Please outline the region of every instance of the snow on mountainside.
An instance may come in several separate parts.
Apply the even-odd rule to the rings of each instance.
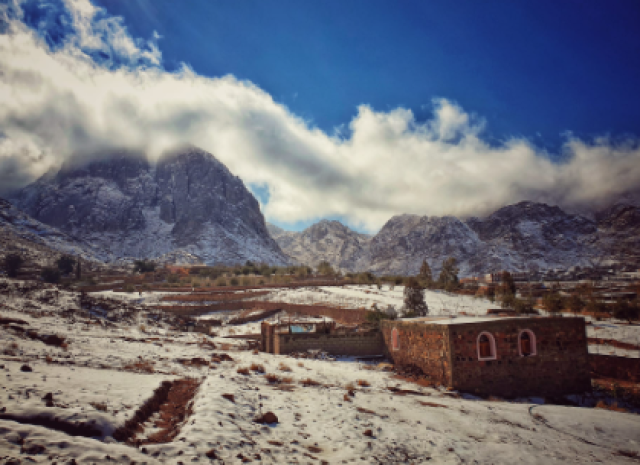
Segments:
[[[300,237],[301,233],[292,233],[280,230],[272,233],[281,246],[289,255],[302,262],[310,258],[309,249],[314,250],[313,259],[318,262],[325,259],[333,263],[343,263],[342,268],[352,271],[371,270],[378,274],[414,274],[418,272],[423,259],[427,259],[435,273],[439,272],[442,262],[449,257],[456,257],[462,276],[506,269],[517,270],[542,269],[590,264],[593,260],[615,251],[618,257],[633,258],[640,243],[640,208],[628,205],[617,205],[597,214],[594,219],[567,213],[555,206],[532,202],[522,202],[499,209],[484,219],[471,218],[464,221],[451,216],[431,217],[405,214],[392,217],[373,238],[361,243],[355,261],[352,254],[342,257],[339,249],[328,249],[317,246],[315,236],[307,234],[304,242]]]
[[[18,196],[18,206],[36,219],[92,244],[101,254],[101,259],[110,260],[125,258],[155,258],[179,251],[194,256],[208,264],[221,263],[243,263],[247,260],[283,265],[289,261],[269,235],[258,203],[239,178],[232,175],[227,168],[212,155],[197,148],[189,148],[163,156],[154,166],[144,156],[128,153],[111,154],[106,158],[83,163],[66,163],[57,174],[49,174],[23,189]]]
[[[28,260],[41,265],[47,265],[62,254],[69,254],[82,257],[87,260],[98,261],[96,254],[88,244],[78,241],[57,229],[37,221],[15,207],[8,201],[0,198],[0,255],[14,252],[23,254]]]
[[[355,232],[337,221],[323,220],[300,232],[286,231],[274,225],[268,224],[269,232],[286,254],[303,264],[316,266],[323,261],[327,261],[335,268],[346,270],[354,270],[357,266],[357,262],[362,259],[371,239],[368,235]]]

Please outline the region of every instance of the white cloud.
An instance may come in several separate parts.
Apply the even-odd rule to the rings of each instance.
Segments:
[[[161,54],[154,42],[132,39],[120,18],[109,17],[86,0],[65,0],[73,33],[61,47],[50,48],[40,36],[16,19],[8,19],[10,33],[0,34],[0,134],[0,182],[11,172],[21,174],[11,178],[14,185],[39,175],[68,157],[112,147],[145,150],[153,157],[177,145],[191,143],[211,152],[246,182],[269,186],[270,199],[264,210],[268,219],[289,222],[338,215],[369,229],[379,228],[390,216],[401,213],[479,215],[506,204],[529,198],[572,206],[603,201],[640,186],[640,151],[636,143],[614,144],[604,138],[591,143],[568,137],[563,163],[555,163],[526,140],[514,138],[495,148],[481,139],[485,122],[446,99],[434,99],[432,120],[418,122],[410,110],[401,108],[381,113],[363,104],[349,126],[333,136],[309,125],[252,83],[230,77],[214,78],[202,77],[186,66],[172,74],[161,69]],[[95,51],[104,51],[105,60],[96,61]]]

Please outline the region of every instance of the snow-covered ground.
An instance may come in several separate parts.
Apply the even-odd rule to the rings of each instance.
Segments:
[[[0,461],[20,460],[24,463],[126,463],[210,463],[207,453],[229,464],[251,461],[269,463],[505,463],[634,463],[626,454],[640,453],[640,415],[598,409],[554,406],[529,398],[519,402],[489,401],[396,380],[384,367],[347,360],[301,360],[240,349],[242,341],[172,331],[169,322],[157,320],[141,306],[125,306],[107,311],[80,309],[78,294],[50,289],[17,290],[0,280],[0,317],[25,320],[28,324],[0,325],[0,412],[23,418],[23,424],[0,418]],[[193,413],[184,420],[179,435],[170,442],[138,449],[114,441],[109,434],[126,421],[163,381],[189,376],[202,382],[193,401]],[[92,439],[74,436],[28,422],[37,414],[73,421],[92,422],[102,433]],[[69,347],[58,349],[10,327],[21,326],[38,332],[65,337]],[[213,354],[228,353],[233,360],[196,368],[181,362],[195,358],[211,360]],[[276,414],[279,423],[263,425],[252,420],[266,411]],[[237,369],[262,364],[265,373],[240,374]],[[237,333],[253,332],[259,323],[236,326]],[[278,375],[281,384],[269,384],[267,373]],[[47,407],[43,397],[51,392],[54,406]],[[394,388],[412,390],[404,395],[393,394]],[[147,365],[152,373],[130,371]],[[299,382],[308,378],[319,384],[305,386]],[[230,344],[230,351],[221,350],[222,345]],[[221,395],[233,394],[233,402]],[[27,364],[33,371],[20,371]],[[203,344],[206,339],[217,345]]]

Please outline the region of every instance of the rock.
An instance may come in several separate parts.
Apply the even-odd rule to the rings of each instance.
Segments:
[[[222,397],[232,402],[233,403],[235,403],[235,399],[233,394],[222,394]]]
[[[373,431],[370,429],[366,429],[368,430],[365,430],[363,434],[368,437],[372,437],[373,435]]]
[[[271,424],[278,423],[278,417],[272,412],[266,412],[266,413],[254,419],[254,422],[265,424]]]
[[[26,365],[22,365],[20,369],[23,372],[31,372],[34,370],[31,367],[25,364]]]
[[[217,453],[213,448],[204,454],[209,458],[212,459],[216,459],[218,458]]]
[[[23,446],[21,449],[21,453],[23,453],[29,455],[37,455],[43,453],[46,449],[43,445],[34,444],[27,446]]]

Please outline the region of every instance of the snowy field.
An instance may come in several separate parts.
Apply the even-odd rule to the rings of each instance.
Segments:
[[[451,464],[472,463],[529,464],[638,463],[627,456],[640,452],[640,415],[583,407],[566,407],[544,404],[540,399],[523,399],[519,402],[480,399],[400,381],[380,366],[349,360],[302,360],[242,350],[242,341],[172,331],[169,322],[152,319],[142,306],[108,310],[79,308],[79,294],[49,289],[16,290],[14,285],[0,280],[0,317],[18,319],[27,323],[0,324],[0,411],[22,421],[0,419],[0,463],[118,463],[269,463],[436,463]],[[201,383],[194,398],[191,414],[182,422],[180,432],[172,441],[136,448],[114,441],[110,434],[130,417],[164,380],[191,377]],[[101,431],[93,438],[77,437],[34,423],[33,419],[42,415],[71,422],[87,422]],[[55,334],[65,338],[68,347],[53,347],[14,328],[24,327],[42,334]],[[216,354],[227,354],[233,359],[199,367],[182,363],[195,357],[209,361]],[[268,411],[276,415],[279,423],[259,424],[253,419]],[[396,290],[373,295],[377,299],[398,299],[402,292]],[[253,331],[259,322],[234,327],[238,334]],[[249,369],[246,375],[237,371],[254,365],[264,367],[264,373]],[[144,435],[155,429],[152,420],[144,425]],[[372,295],[362,291],[356,298]],[[33,371],[20,371],[25,364]],[[47,407],[47,394],[54,404]],[[300,384],[308,378],[315,383]],[[350,294],[356,291],[335,289]]]

